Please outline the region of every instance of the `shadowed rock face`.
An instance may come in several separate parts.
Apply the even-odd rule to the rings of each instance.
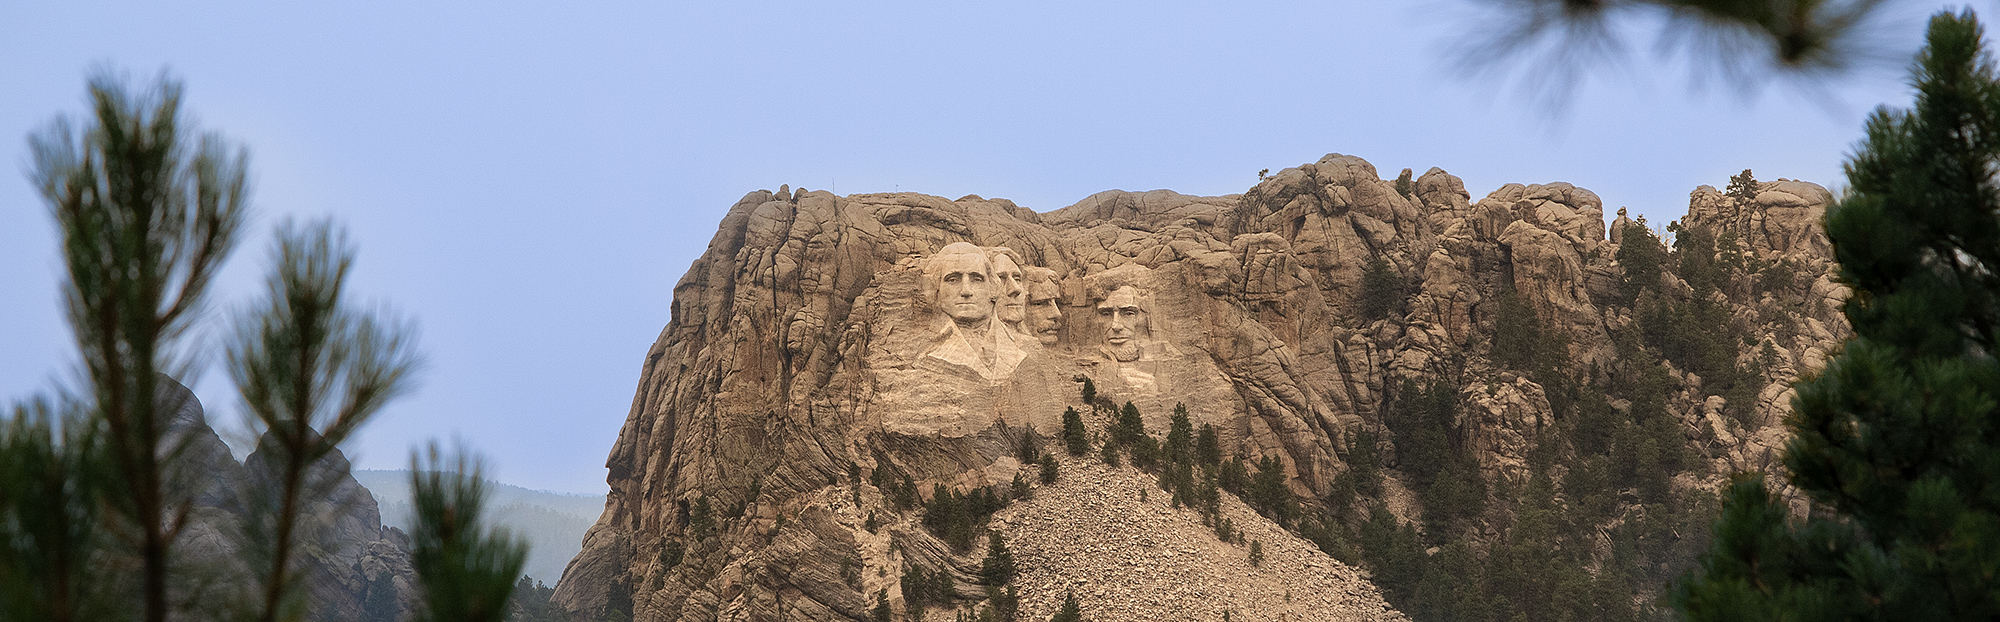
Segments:
[[[675,286],[672,319],[647,354],[631,411],[607,462],[611,491],[605,511],[556,589],[557,603],[587,617],[616,609],[638,620],[863,619],[879,591],[898,603],[897,574],[905,562],[958,570],[967,595],[978,554],[958,555],[888,507],[881,490],[851,475],[883,472],[918,488],[1006,486],[1020,470],[1007,441],[1026,427],[1052,433],[1066,407],[1077,407],[1094,432],[1110,423],[1098,407],[1134,403],[1153,434],[1164,433],[1175,404],[1185,404],[1195,426],[1215,425],[1225,452],[1281,460],[1291,491],[1309,503],[1324,497],[1345,467],[1347,441],[1358,428],[1379,426],[1385,382],[1465,377],[1459,425],[1495,478],[1520,471],[1550,408],[1541,386],[1486,363],[1497,298],[1506,289],[1521,293],[1543,324],[1565,333],[1577,367],[1617,365],[1608,335],[1629,319],[1610,307],[1619,275],[1598,196],[1569,184],[1507,185],[1474,204],[1458,178],[1434,168],[1401,192],[1360,158],[1336,154],[1271,176],[1240,196],[1196,197],[1169,192],[1103,192],[1055,212],[1036,213],[1000,199],[757,190],[732,207],[707,251]],[[1799,257],[1803,272],[1825,271],[1826,245],[1816,223],[1827,194],[1804,182],[1772,182],[1746,215],[1707,204],[1698,190],[1689,223],[1760,230],[1751,252]],[[1363,271],[1379,258],[1405,282],[1407,314],[1375,322],[1362,319]],[[704,505],[717,514],[715,534],[702,539],[689,531]],[[1092,379],[1101,404],[1081,403],[1079,377]],[[1805,336],[1821,353],[1844,328]],[[1692,388],[1674,406],[1699,411],[1705,396]],[[877,534],[861,525],[873,513],[885,524]],[[1837,304],[1815,321],[1835,327]],[[1785,408],[1774,396],[1763,410]]]
[[[416,601],[415,573],[409,559],[410,541],[400,530],[383,527],[374,497],[351,476],[348,462],[337,448],[310,468],[307,478],[311,495],[304,500],[298,553],[305,561],[301,568],[307,596],[307,620],[385,622],[411,619]],[[214,568],[216,577],[249,571],[241,564],[260,557],[253,551],[240,551],[238,535],[245,521],[268,515],[277,503],[275,465],[262,445],[240,464],[206,421],[202,404],[188,388],[162,375],[156,400],[170,416],[163,445],[181,452],[178,490],[191,490],[189,523],[176,544],[177,554],[194,568]],[[189,619],[203,619],[219,610],[211,605],[218,599],[240,597],[246,585],[196,581],[183,590],[183,599],[190,603]],[[382,605],[368,607],[371,591]]]

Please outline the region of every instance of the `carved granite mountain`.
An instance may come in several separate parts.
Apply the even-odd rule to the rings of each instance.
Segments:
[[[905,573],[950,574],[964,611],[988,596],[977,583],[983,548],[957,553],[894,499],[907,491],[965,493],[1037,478],[1013,456],[1021,430],[1059,431],[1065,409],[1076,408],[1097,437],[1129,401],[1152,434],[1164,434],[1176,405],[1217,432],[1222,450],[1253,463],[1275,457],[1285,489],[1311,509],[1339,497],[1361,438],[1395,470],[1397,443],[1383,422],[1398,387],[1445,380],[1456,397],[1452,424],[1488,482],[1525,482],[1555,416],[1548,379],[1497,362],[1494,346],[1504,299],[1523,300],[1582,383],[1602,382],[1632,365],[1618,344],[1650,297],[1694,294],[1670,269],[1634,303],[1620,258],[1623,209],[1608,236],[1600,198],[1571,184],[1508,185],[1473,203],[1460,180],[1436,168],[1416,179],[1384,180],[1366,160],[1337,154],[1269,177],[1242,195],[1195,197],[1168,192],[1105,192],[1043,214],[997,198],[753,191],[728,212],[708,249],[674,288],[673,317],[647,355],[632,408],[608,461],[611,496],[554,595],[560,606],[592,620],[613,611],[636,620],[868,620],[879,602],[906,613]],[[1094,619],[1217,618],[1226,610],[1264,618],[1347,620],[1399,618],[1364,574],[1293,537],[1263,514],[1230,513],[1243,531],[1263,534],[1276,575],[1198,573],[1230,550],[1195,515],[1129,489],[1138,472],[1066,457],[1060,480],[1001,512],[990,527],[1020,552],[1022,619],[1043,620],[1074,589]],[[1717,235],[1744,257],[1788,270],[1785,282],[1757,287],[1740,275],[1717,294],[1733,315],[1731,334],[1762,335],[1736,357],[1769,359],[1754,376],[1755,407],[1711,397],[1698,377],[1665,364],[1674,386],[1664,407],[1713,466],[1674,480],[1681,490],[1712,486],[1726,469],[1766,467],[1781,442],[1788,381],[1819,364],[1845,333],[1818,215],[1831,197],[1812,183],[1766,182],[1752,201],[1698,189],[1682,226]],[[1421,518],[1393,475],[1383,498],[1400,519]],[[1370,283],[1370,269],[1395,275],[1389,291]],[[1288,609],[1295,590],[1328,600]],[[1090,378],[1098,404],[1082,402],[1081,379]]]

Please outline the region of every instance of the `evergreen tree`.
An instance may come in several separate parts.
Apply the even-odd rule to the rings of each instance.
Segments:
[[[1196,444],[1196,455],[1200,465],[1211,467],[1220,464],[1222,455],[1219,438],[1216,428],[1212,424],[1204,423],[1198,434]]]
[[[1083,456],[1089,452],[1089,442],[1086,429],[1082,420],[1080,413],[1073,408],[1066,408],[1062,416],[1063,426],[1062,436],[1066,450],[1073,456]]]
[[[1649,288],[1657,288],[1660,277],[1665,267],[1666,249],[1641,216],[1638,222],[1626,225],[1621,238],[1621,243],[1614,257],[1623,272],[1620,283],[1621,302],[1630,305],[1636,300],[1640,292]]]
[[[1000,586],[1011,582],[1017,572],[1012,554],[999,533],[993,531],[989,536],[989,544],[986,557],[982,561],[980,573],[982,582],[989,586]]]
[[[461,452],[447,456],[433,442],[423,455],[413,451],[410,462],[410,485],[414,515],[411,562],[417,572],[424,603],[424,622],[499,622],[509,616],[509,601],[526,559],[528,544],[503,530],[490,530],[485,526],[488,483],[478,459]]]
[[[1379,257],[1370,260],[1363,273],[1360,294],[1360,307],[1363,318],[1370,321],[1382,319],[1405,312],[1406,307],[1402,281],[1393,268],[1386,260]]]
[[[1740,173],[1731,177],[1727,185],[1724,194],[1728,197],[1746,203],[1753,201],[1758,191],[1758,182],[1754,177],[1751,169],[1745,169]]]
[[[1166,461],[1176,464],[1190,464],[1195,460],[1194,431],[1187,409],[1184,404],[1177,403],[1174,408],[1164,449]]]
[[[2000,153],[2000,84],[1982,44],[1983,29],[1970,12],[1934,16],[1915,73],[1917,103],[1912,111],[1878,111],[1868,123],[1866,141],[1847,167],[1851,192],[1827,211],[1826,226],[1845,282],[1854,289],[1844,309],[1855,335],[1819,375],[1800,381],[1785,460],[1791,483],[1816,502],[1813,514],[1795,525],[1757,477],[1741,477],[1728,489],[1713,543],[1696,574],[1679,588],[1674,601],[1692,620],[1968,620],[2000,617],[2000,455],[2000,420],[1994,413],[2000,390],[2000,219],[2000,185],[1995,185],[1993,164]]]
[[[1118,444],[1129,446],[1138,441],[1140,437],[1146,435],[1140,411],[1132,402],[1127,401],[1120,410],[1112,431],[1113,440]]]
[[[1060,611],[1050,618],[1050,622],[1082,622],[1080,604],[1073,590],[1066,593],[1063,605]]]

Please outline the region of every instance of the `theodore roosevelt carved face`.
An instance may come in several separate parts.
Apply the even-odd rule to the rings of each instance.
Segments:
[[[992,315],[997,294],[990,262],[984,250],[968,243],[959,242],[947,245],[925,263],[924,273],[932,281],[934,300],[938,309],[962,327],[982,326]]]
[[[1059,340],[1063,318],[1060,306],[1061,289],[1054,271],[1046,268],[1030,267],[1026,269],[1027,287],[1024,328],[1045,346],[1055,346]]]

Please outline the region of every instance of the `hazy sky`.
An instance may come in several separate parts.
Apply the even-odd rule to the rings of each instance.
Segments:
[[[1466,0],[1339,2],[505,2],[113,2],[0,0],[0,206],[0,399],[21,398],[60,380],[75,357],[57,305],[58,261],[45,205],[26,180],[26,136],[58,114],[81,115],[86,72],[104,64],[146,79],[165,67],[187,83],[186,105],[202,123],[250,147],[258,218],[220,285],[217,301],[242,305],[259,287],[271,226],[286,215],[337,215],[361,246],[353,290],[417,319],[430,363],[417,393],[391,405],[349,449],[361,468],[397,468],[423,439],[459,437],[487,453],[502,480],[538,489],[603,491],[603,461],[629,408],[643,355],[668,320],[671,287],[706,245],[724,211],[746,191],[788,185],[848,193],[899,191],[1003,197],[1044,212],[1110,188],[1215,195],[1243,192],[1261,169],[1284,169],[1337,151],[1367,158],[1385,175],[1439,166],[1463,178],[1476,199],[1503,183],[1569,181],[1660,222],[1680,215],[1695,185],[1722,185],[1738,170],[1834,185],[1867,111],[1909,101],[1900,65],[1835,78],[1821,93],[1774,86],[1748,95],[1693,87],[1689,71],[1646,47],[1564,98],[1560,114],[1493,79],[1469,79],[1453,69],[1453,44],[1493,28]],[[1882,35],[1899,60],[1916,50],[1930,2],[1908,1]],[[219,428],[238,425],[237,402],[224,374],[211,371],[195,385]]]

